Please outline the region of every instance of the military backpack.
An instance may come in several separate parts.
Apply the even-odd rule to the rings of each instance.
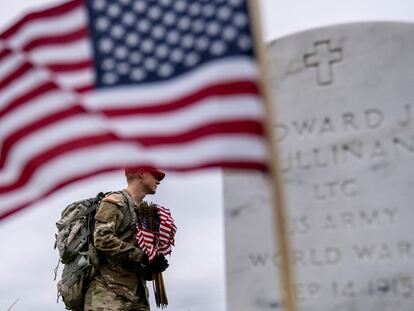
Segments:
[[[63,263],[64,267],[61,278],[57,285],[58,291],[58,300],[61,296],[67,310],[83,310],[84,299],[87,285],[95,273],[99,263],[97,253],[93,245],[94,215],[99,204],[106,194],[101,192],[95,197],[75,202],[67,206],[63,211],[60,219],[56,224],[58,232],[55,236],[55,249],[58,248],[59,254],[59,262]],[[56,276],[58,267],[55,268],[55,280]]]

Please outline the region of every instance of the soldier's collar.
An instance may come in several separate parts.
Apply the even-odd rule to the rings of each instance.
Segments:
[[[129,192],[127,189],[123,189],[122,191],[125,195],[129,201],[131,201],[134,206],[135,210],[136,209],[140,206],[139,205],[133,197]]]

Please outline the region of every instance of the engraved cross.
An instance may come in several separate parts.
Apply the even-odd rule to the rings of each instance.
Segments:
[[[306,67],[316,67],[317,71],[317,81],[319,85],[330,85],[333,81],[332,64],[338,62],[342,61],[342,48],[331,48],[330,41],[323,41],[321,42],[316,42],[314,45],[314,53],[304,54],[304,62]]]

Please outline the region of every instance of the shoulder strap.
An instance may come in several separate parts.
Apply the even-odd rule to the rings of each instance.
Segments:
[[[94,221],[92,213],[96,211],[97,206],[102,199],[107,193],[99,192],[95,198],[92,198],[92,202],[88,208],[80,213],[75,217],[74,217],[72,221],[75,221],[83,217],[87,217],[86,223],[86,227],[80,228],[81,232],[80,234],[76,236],[74,240],[67,246],[67,252],[73,252],[80,246],[78,245],[83,245],[88,244],[92,242],[92,235],[94,228]]]
[[[126,205],[132,217],[134,224],[138,223],[137,222],[137,217],[133,206],[132,205],[132,198],[131,198],[129,193],[123,190],[123,191],[120,192],[122,193],[124,198],[124,202]]]
[[[128,192],[127,192],[123,190],[122,191],[118,191],[115,193],[120,193],[122,196],[122,206],[125,219],[126,223],[123,224],[119,229],[118,234],[122,235],[131,230],[131,227],[135,227],[132,229],[135,229],[137,222],[137,218],[134,209],[133,205],[129,196]]]

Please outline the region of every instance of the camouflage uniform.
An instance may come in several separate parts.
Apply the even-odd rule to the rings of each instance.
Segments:
[[[137,207],[134,201],[127,191],[123,190],[122,192],[116,192],[111,194],[103,199],[97,210],[95,218],[96,222],[94,232],[94,246],[98,250],[100,259],[99,266],[97,273],[89,285],[85,298],[84,311],[126,311],[130,310],[149,311],[148,291],[146,286],[146,282],[143,276],[144,272],[141,263],[144,254],[142,250],[138,248],[134,233],[135,231],[136,217],[134,209]]]

